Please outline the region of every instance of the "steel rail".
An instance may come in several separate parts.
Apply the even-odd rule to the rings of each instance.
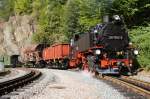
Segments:
[[[128,88],[126,89],[134,92],[147,98],[148,99],[150,98],[150,93],[149,88],[147,88],[143,87],[145,88],[141,87],[145,85],[142,84],[139,84],[140,82],[140,81],[137,80],[136,82],[135,78],[133,82],[133,79],[131,83],[129,80],[126,80],[130,78],[125,79],[127,78],[122,78],[110,76],[103,76],[103,77],[100,75],[95,76],[99,79],[102,79],[107,81],[111,81],[113,83],[125,88]],[[147,84],[145,81],[144,84],[146,83]],[[138,86],[140,85],[141,85],[142,86]],[[147,86],[149,87],[149,85]],[[142,83],[142,80],[141,82]],[[138,81],[138,84],[137,83]]]
[[[0,76],[4,76],[10,74],[12,72],[9,70],[5,71],[0,72]]]
[[[142,88],[148,91],[150,91],[150,82],[148,82],[136,79],[125,76],[121,76],[121,78],[118,78],[126,82],[128,82],[134,85]]]
[[[0,96],[4,95],[15,90],[28,84],[29,83],[30,83],[34,80],[41,76],[41,72],[34,70],[30,70],[29,73],[28,73],[25,75],[11,80],[0,83]]]

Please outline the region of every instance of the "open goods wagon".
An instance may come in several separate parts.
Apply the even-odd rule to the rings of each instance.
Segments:
[[[43,50],[43,60],[47,62],[49,68],[58,68],[61,69],[59,68],[63,69],[67,69],[68,67],[69,58],[70,52],[70,45],[68,44],[55,44]]]
[[[49,46],[49,44],[31,44],[33,45],[24,46],[26,47],[22,48],[21,59],[24,64],[25,62],[25,66],[32,67],[37,67],[41,68],[45,67],[45,62],[43,60],[43,55],[42,57],[43,51],[43,50]]]

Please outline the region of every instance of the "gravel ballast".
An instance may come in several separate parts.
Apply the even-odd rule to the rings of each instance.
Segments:
[[[55,82],[55,76],[51,73],[50,73],[48,69],[40,69],[42,70],[38,70],[42,72],[42,77],[41,77],[37,80],[30,84],[24,87],[19,89],[16,91],[18,94],[19,95],[15,95],[11,96],[10,94],[10,98],[13,99],[29,99],[35,95],[37,95],[41,93],[46,87],[47,85],[48,87],[48,84]],[[22,91],[20,93],[20,90],[24,90]],[[43,98],[41,99],[46,99],[44,98]]]
[[[149,72],[141,71],[143,72],[138,72],[138,74],[133,76],[130,77],[136,79],[143,81],[148,82],[150,83],[150,72]]]
[[[19,95],[13,96],[12,95],[11,99],[127,99],[122,95],[117,91],[117,90],[106,84],[102,81],[96,79],[91,76],[90,74],[83,72],[66,71],[60,70],[41,69],[40,71],[43,73],[43,77],[39,81],[35,81],[39,83],[37,83],[30,88],[25,90],[24,92],[19,93]]]

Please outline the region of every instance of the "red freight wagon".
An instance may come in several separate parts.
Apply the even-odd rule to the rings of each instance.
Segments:
[[[50,55],[50,59],[54,59],[55,58],[55,54],[54,50],[55,52],[54,47],[52,47],[49,49]]]
[[[47,48],[43,50],[43,58],[44,60],[48,60],[50,56],[50,53],[47,52],[49,52],[49,48]]]
[[[59,44],[51,46],[54,48],[55,59],[61,59],[59,58],[69,57],[70,51],[70,45],[68,44]]]
[[[49,47],[43,51],[43,59],[48,63],[49,67],[54,68],[62,68],[62,69],[66,68],[64,69],[68,68],[69,59],[70,51],[70,45],[68,44],[56,44],[52,45],[51,47]]]
[[[54,49],[53,47],[49,47],[48,49],[49,49],[47,53],[48,55],[49,53],[48,57],[48,61],[50,59],[54,59],[54,54],[55,56]]]
[[[55,48],[51,47],[47,47],[49,48],[44,49],[43,54],[43,59],[46,61],[53,59],[54,59],[54,54],[53,49]]]

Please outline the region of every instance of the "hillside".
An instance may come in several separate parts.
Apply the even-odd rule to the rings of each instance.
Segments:
[[[20,54],[20,50],[25,47],[25,46],[30,44],[32,40],[31,39],[31,38],[33,34],[36,29],[35,26],[36,28],[35,24],[31,23],[33,21],[31,17],[27,15],[23,15],[25,16],[16,16],[10,17],[8,21],[6,22],[1,22],[0,25],[0,46],[1,44],[0,51],[0,55],[12,55],[16,54],[16,55]]]
[[[150,63],[149,65],[150,58],[148,55],[150,51],[149,41],[150,29],[150,16],[149,11],[150,13],[150,5],[149,0],[92,0],[44,0],[45,2],[42,0],[0,0],[0,28],[1,26],[0,33],[1,36],[0,41],[0,46],[1,44],[0,52],[5,53],[12,53],[16,54],[20,52],[21,47],[32,42],[35,43],[47,43],[52,44],[58,42],[69,42],[70,38],[76,33],[81,33],[86,32],[93,26],[99,23],[102,23],[103,15],[107,15],[111,16],[115,14],[118,14],[123,16],[126,24],[130,31],[132,42],[137,46],[140,51],[140,55],[138,57],[139,63],[140,61],[141,66],[145,67],[150,70]],[[18,23],[13,19],[18,16],[20,16],[17,20]]]

